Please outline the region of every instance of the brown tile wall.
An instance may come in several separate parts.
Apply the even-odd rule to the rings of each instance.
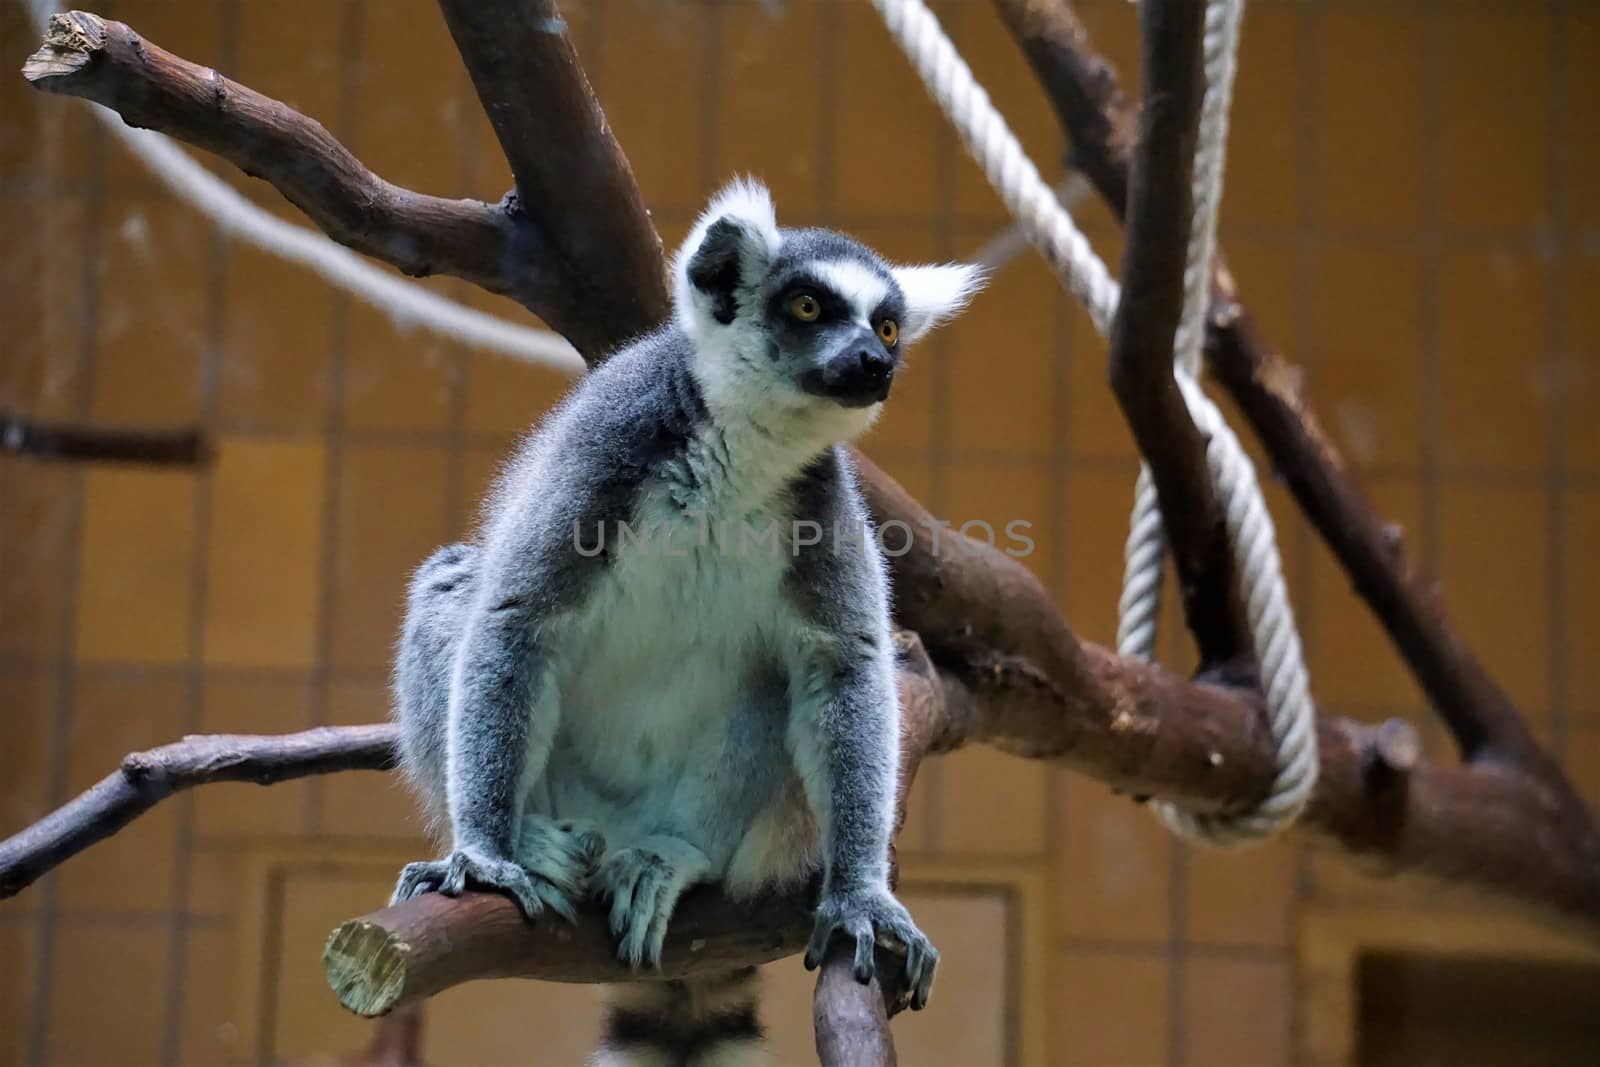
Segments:
[[[125,752],[194,731],[275,731],[380,718],[404,575],[433,545],[459,534],[506,445],[565,387],[560,377],[408,332],[299,271],[227,240],[161,189],[72,102],[42,96],[0,76],[0,404],[42,417],[204,425],[221,447],[205,475],[0,463],[0,833],[13,830],[97,779]],[[1600,506],[1600,299],[1600,11],[1582,2],[1258,2],[1247,19],[1222,237],[1253,310],[1306,371],[1317,410],[1377,501],[1441,577],[1453,616],[1592,796],[1600,792]],[[866,5],[848,0],[586,0],[566,10],[577,42],[667,241],[678,239],[707,192],[736,169],[765,177],[786,221],[838,224],[905,260],[970,254],[1006,217]],[[1291,1040],[1291,935],[1297,902],[1383,893],[1340,862],[1275,846],[1235,857],[1193,852],[1170,841],[1145,813],[1090,781],[972,750],[925,770],[902,847],[935,858],[1030,860],[1054,878],[1056,1048],[1062,1064],[1192,1067],[1283,1063]],[[365,774],[275,787],[221,786],[175,800],[0,909],[0,1064],[204,1063],[221,1057],[238,860],[255,842],[286,837],[410,837],[416,828],[396,785]],[[1033,565],[1085,637],[1110,640],[1135,455],[1104,383],[1103,346],[1043,267],[1022,257],[957,325],[921,348],[869,450],[944,517],[1033,522]],[[121,0],[109,9],[164,46],[286,99],[320,119],[384,176],[434,193],[498,197],[507,171],[429,0]],[[1321,701],[1360,718],[1423,712],[1418,691],[1326,552],[1274,488],[1281,539]],[[940,15],[1037,160],[1055,173],[1063,145],[1039,93],[986,3],[944,0]],[[1135,46],[1130,4],[1083,0],[1098,41],[1131,79]],[[14,0],[0,0],[0,69],[18,65],[34,40]],[[1102,208],[1085,204],[1084,224],[1112,263],[1121,244]],[[446,280],[438,290],[516,319],[520,310]],[[292,215],[269,189],[229,174],[255,200]],[[1185,640],[1169,625],[1165,648],[1181,658]]]

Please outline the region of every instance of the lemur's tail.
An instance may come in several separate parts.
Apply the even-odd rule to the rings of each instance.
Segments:
[[[768,1063],[757,1013],[758,981],[756,968],[752,967],[689,979],[634,983],[607,989],[607,1011],[602,1045],[590,1067],[740,1067]]]

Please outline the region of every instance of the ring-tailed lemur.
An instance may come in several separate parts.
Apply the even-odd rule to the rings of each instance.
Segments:
[[[395,899],[478,886],[510,894],[531,919],[548,910],[571,919],[574,900],[592,891],[607,900],[621,958],[636,966],[658,963],[666,926],[681,892],[713,880],[735,897],[825,874],[807,964],[819,960],[834,933],[853,940],[858,977],[867,980],[878,938],[902,951],[914,1007],[925,1004],[938,956],[886,884],[898,757],[898,720],[886,573],[842,442],[865,430],[880,410],[905,347],[960,309],[982,283],[976,267],[894,267],[850,237],[821,230],[779,229],[765,188],[737,181],[712,200],[674,261],[675,321],[628,345],[577,386],[521,448],[488,500],[477,542],[443,548],[419,568],[411,586],[396,681],[405,768],[435,820],[448,825],[453,845],[445,859],[406,866]],[[615,993],[600,1062],[723,1063],[740,1048],[759,1049],[750,972],[690,982],[641,983]]]

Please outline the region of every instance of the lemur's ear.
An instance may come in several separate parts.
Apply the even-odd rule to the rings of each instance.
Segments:
[[[955,317],[988,281],[983,268],[966,263],[922,266],[893,267],[892,272],[905,297],[906,311],[900,324],[900,336],[903,344],[914,343],[935,327]]]
[[[782,242],[770,193],[765,186],[751,179],[737,178],[716,194],[674,259],[674,287],[675,309],[680,326],[692,337],[697,337],[707,317],[725,325],[736,317],[736,289],[765,275]]]

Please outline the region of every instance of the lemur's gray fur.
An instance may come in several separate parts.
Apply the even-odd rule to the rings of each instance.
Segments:
[[[808,963],[819,959],[834,933],[852,939],[859,977],[870,974],[876,938],[899,947],[915,1007],[926,1002],[938,956],[886,885],[899,743],[887,578],[843,442],[865,430],[881,408],[904,348],[960,309],[981,282],[970,266],[893,267],[849,237],[823,231],[779,229],[765,188],[737,181],[714,199],[674,261],[675,321],[628,345],[581,382],[522,447],[489,499],[477,542],[444,547],[420,567],[411,586],[396,681],[405,767],[432,816],[450,829],[449,855],[405,867],[394,897],[481,887],[508,893],[531,919],[548,910],[571,919],[575,900],[592,892],[608,900],[620,957],[636,966],[656,964],[673,906],[687,886],[714,880],[735,897],[825,874]],[[648,1053],[654,1062],[706,1062],[758,1037],[750,996],[721,983],[648,983],[614,1008],[605,1063]],[[696,1003],[695,1018],[666,1016]]]

